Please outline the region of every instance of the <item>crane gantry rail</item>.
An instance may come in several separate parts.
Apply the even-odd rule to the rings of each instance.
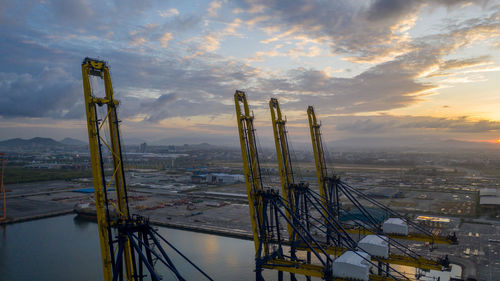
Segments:
[[[176,267],[163,247],[162,243],[167,245],[209,280],[213,280],[163,237],[150,224],[147,218],[131,214],[129,208],[124,165],[122,154],[117,109],[119,102],[114,99],[109,67],[104,61],[89,58],[85,58],[81,65],[89,141],[97,219],[103,270],[105,281],[115,281],[119,280],[136,281],[150,280],[158,281],[163,279],[155,267],[155,263],[161,262],[179,281],[185,280]],[[96,97],[91,86],[91,77],[98,77],[104,81],[104,97]],[[106,158],[103,149],[108,150],[111,155],[112,176],[109,181],[105,175]],[[105,114],[99,114],[98,107],[105,107]],[[101,132],[107,129],[109,140],[105,137],[106,133]],[[111,186],[115,188],[115,192],[112,192]]]

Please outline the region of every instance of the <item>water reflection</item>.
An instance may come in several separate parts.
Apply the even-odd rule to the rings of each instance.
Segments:
[[[74,280],[78,281],[103,280],[97,228],[98,224],[77,218],[73,215],[62,216],[2,226],[2,237],[0,241],[0,280]],[[254,266],[254,244],[250,241],[165,228],[159,228],[159,233],[216,280],[251,280],[255,279]],[[168,246],[163,245],[183,276],[188,280],[204,280],[202,276],[176,254]],[[277,280],[277,271],[265,270],[264,275],[267,280]],[[410,267],[403,267],[397,266],[398,271],[409,272],[408,277],[415,277],[415,269]],[[167,280],[171,279],[171,273],[165,269],[159,269],[160,274]],[[449,280],[449,273],[447,277],[441,273],[431,272],[435,276],[441,276],[441,281]],[[454,269],[460,277],[460,267]],[[304,276],[297,276],[297,280],[305,280]],[[430,277],[422,280],[436,280]]]
[[[93,227],[90,225],[96,224],[86,219],[84,219],[79,216],[74,216],[73,220],[76,227],[81,230],[85,231],[86,230],[90,227]]]
[[[64,216],[6,225],[5,234],[0,244],[0,266],[1,280],[83,280],[103,280],[99,253],[99,249],[96,225],[85,229],[77,227],[73,220],[73,215]]]
[[[391,265],[394,269],[403,274],[412,280],[427,281],[434,281],[438,280],[443,281],[448,281],[452,278],[461,278],[461,271],[462,271],[461,267],[455,264],[451,264],[451,271],[444,271],[444,272],[432,270],[428,271],[420,270],[413,267],[408,266],[396,265]]]

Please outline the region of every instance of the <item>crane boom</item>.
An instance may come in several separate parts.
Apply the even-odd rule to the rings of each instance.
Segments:
[[[286,127],[286,121],[283,117],[277,98],[271,98],[269,102],[275,145],[279,171],[282,194],[288,207],[294,212],[296,206],[292,203],[295,202],[294,193],[290,187],[294,182],[293,172],[291,162],[288,146]],[[292,236],[293,231],[290,225],[288,225],[288,231],[290,240],[295,240]],[[286,212],[288,218],[291,218],[290,214]]]
[[[336,176],[328,177],[328,173],[325,158],[321,136],[321,124],[318,123],[313,106],[308,106],[307,111],[310,131],[316,170],[319,192],[320,190],[321,200],[323,205],[330,213],[334,215],[335,219],[339,221],[339,193],[336,184]]]
[[[245,177],[246,187],[248,199],[255,248],[256,256],[259,248],[259,230],[258,226],[262,225],[262,216],[256,216],[262,212],[262,200],[256,193],[263,191],[262,182],[255,138],[255,131],[253,125],[253,121],[254,117],[250,114],[249,106],[244,92],[237,90],[234,95],[238,127]]]
[[[321,138],[320,125],[317,121],[313,106],[309,106],[307,110],[310,132],[315,162],[317,178],[320,195],[324,198],[326,198],[328,193],[326,185],[327,173],[326,165],[323,153],[322,141]]]

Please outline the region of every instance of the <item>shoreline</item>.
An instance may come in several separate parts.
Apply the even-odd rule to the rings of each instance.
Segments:
[[[253,241],[253,235],[244,231],[232,231],[222,228],[207,226],[197,226],[189,224],[173,223],[159,221],[150,219],[151,224],[155,226],[159,226],[169,228],[201,233],[220,236]],[[84,217],[79,214],[73,210],[67,210],[36,215],[32,216],[28,216],[19,218],[14,218],[8,219],[4,221],[0,221],[0,225],[5,225],[18,223],[31,221],[41,219],[60,216],[71,214],[80,215],[81,218],[89,221],[96,222],[95,219],[91,219],[88,217]],[[92,215],[90,212],[88,215]]]
[[[168,228],[183,230],[189,231],[220,236],[240,239],[253,241],[253,235],[248,233],[229,231],[222,228],[218,229],[214,227],[206,227],[208,226],[201,227],[185,224],[180,224],[163,222],[152,220],[150,220],[151,224],[155,226],[160,226]]]
[[[152,219],[150,219],[150,223],[155,226],[166,227],[166,228],[175,229],[194,232],[238,239],[244,240],[253,241],[253,235],[243,230],[239,231],[231,230],[213,226],[197,226],[189,224],[175,223],[164,222]],[[93,213],[89,213],[83,214],[79,213],[74,210],[67,210],[61,211],[12,219],[0,222],[0,225],[5,225],[31,221],[41,219],[66,215],[73,214],[82,219],[90,222],[97,223]],[[461,271],[462,278],[466,278],[477,275],[475,266],[471,266],[470,261],[464,259],[460,257],[450,257],[453,263],[459,265],[462,269],[462,273]]]
[[[0,225],[14,224],[17,223],[24,222],[41,219],[46,218],[60,216],[75,213],[74,210],[62,210],[64,211],[50,212],[52,213],[39,214],[31,216],[22,217],[18,218],[9,218],[3,221],[0,221]]]

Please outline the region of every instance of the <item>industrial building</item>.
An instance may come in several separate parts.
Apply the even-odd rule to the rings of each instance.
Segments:
[[[479,204],[482,209],[494,211],[499,211],[500,209],[500,190],[496,188],[481,188],[479,192]]]
[[[368,196],[374,198],[381,199],[400,198],[404,198],[404,193],[396,189],[390,188],[383,188],[379,189],[374,189],[370,190],[365,194]]]
[[[211,174],[207,174],[205,178],[206,178],[205,181],[210,184],[234,184],[240,182],[244,182],[244,176],[239,174],[235,174],[217,173],[209,173]]]

